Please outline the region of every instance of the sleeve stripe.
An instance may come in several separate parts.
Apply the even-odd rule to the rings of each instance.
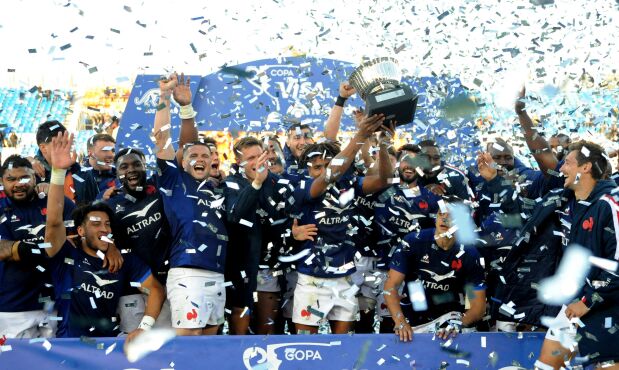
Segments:
[[[152,274],[150,269],[147,269],[145,273],[138,281],[140,283],[142,283],[148,279]]]
[[[611,197],[605,194],[601,199],[605,200],[611,208],[611,212],[613,217],[613,223],[616,240],[615,252],[614,256],[615,260],[619,260],[619,204]]]

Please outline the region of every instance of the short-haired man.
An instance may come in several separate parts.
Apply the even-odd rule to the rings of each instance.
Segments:
[[[438,195],[451,195],[459,197],[461,199],[472,199],[474,195],[468,184],[468,179],[465,173],[456,167],[446,163],[442,159],[441,151],[437,143],[433,140],[421,140],[418,144],[421,151],[420,157],[427,160],[425,169],[423,168],[423,175],[418,178],[418,185],[422,186]]]
[[[236,161],[224,185],[224,193],[229,225],[230,247],[240,253],[229,254],[226,264],[226,276],[233,284],[228,291],[228,303],[232,310],[230,329],[231,334],[246,334],[249,326],[250,316],[254,319],[256,332],[260,334],[273,334],[273,324],[278,312],[280,287],[278,281],[282,271],[276,272],[278,251],[282,244],[277,236],[283,234],[288,218],[284,213],[285,199],[291,196],[293,190],[286,180],[282,181],[268,170],[267,160],[268,154],[262,147],[262,142],[253,137],[243,137],[234,146]]]
[[[52,140],[50,152],[52,168],[46,215],[44,252],[50,257],[50,266],[56,297],[61,297],[57,305],[62,317],[57,336],[68,337],[93,336],[114,336],[118,327],[115,316],[118,300],[123,289],[135,283],[149,292],[148,308],[139,329],[129,334],[127,340],[133,339],[140,331],[149,329],[158,315],[165,296],[162,286],[151,275],[148,267],[128,254],[121,268],[115,274],[103,269],[103,257],[112,243],[111,226],[112,210],[103,203],[90,204],[79,207],[73,213],[73,221],[79,237],[76,248],[68,242],[65,223],[62,216],[65,199],[63,191],[66,170],[74,163],[75,159],[71,154],[72,137],[66,131]],[[13,255],[18,261],[29,254],[23,254],[18,242]]]
[[[300,123],[295,123],[288,127],[286,142],[283,150],[285,161],[285,167],[287,174],[297,176],[305,173],[300,160],[302,154],[306,146],[313,143],[313,134],[309,125]]]
[[[335,143],[327,142],[308,146],[303,152],[302,161],[306,163],[311,180],[302,180],[295,190],[295,206],[299,208],[300,225],[313,224],[317,226],[317,236],[307,236],[300,247],[301,258],[297,263],[298,279],[294,295],[293,321],[299,334],[305,332],[316,333],[320,322],[329,319],[333,333],[341,334],[350,331],[358,309],[356,294],[358,289],[349,276],[355,272],[355,246],[343,238],[352,226],[350,221],[355,212],[353,198],[357,196],[376,192],[386,187],[392,171],[387,151],[388,143],[383,141],[379,158],[379,174],[356,179],[350,168],[356,154],[365,141],[379,128],[383,127],[384,117],[379,114],[363,119],[357,132],[346,147],[341,152]]]
[[[54,120],[44,122],[37,128],[36,139],[38,147],[38,151],[34,158],[29,158],[37,175],[37,182],[41,182],[45,183],[49,182],[51,171],[49,148],[51,144],[51,139],[59,133],[64,133],[67,129],[59,122]],[[95,180],[83,174],[79,164],[75,163],[67,172],[64,192],[66,196],[74,202],[81,203],[87,202],[94,199],[99,191]]]
[[[562,223],[566,228],[564,245],[577,244],[589,249],[593,256],[610,260],[619,260],[619,249],[617,240],[619,233],[619,203],[612,194],[616,186],[614,182],[606,179],[610,162],[602,147],[594,143],[582,141],[571,144],[561,171],[565,179],[567,208],[561,211]],[[619,317],[619,279],[616,274],[593,265],[574,301],[562,309],[556,319],[565,323],[564,328],[550,328],[546,337],[536,367],[543,369],[560,369],[577,348],[585,366],[593,364],[598,368],[619,368],[619,346],[612,331],[608,329],[608,318]],[[577,343],[571,320],[576,318],[583,322],[584,326],[577,326],[577,333],[580,338]]]
[[[571,140],[567,134],[563,133],[558,133],[551,136],[549,140],[549,144],[557,159],[560,163],[563,160],[568,151]]]
[[[135,255],[150,268],[154,276],[163,286],[166,282],[168,267],[166,263],[169,257],[169,248],[172,241],[170,227],[165,215],[162,196],[158,189],[155,176],[147,178],[145,155],[138,149],[124,148],[116,153],[115,160],[117,179],[121,185],[120,189],[112,188],[108,189],[103,195],[103,201],[110,206],[114,213],[112,221],[112,226],[115,231],[115,243],[124,247],[130,247],[130,253]],[[137,327],[144,312],[147,296],[132,288],[122,296],[119,302],[119,313],[121,317],[121,331],[127,333],[132,332]],[[171,326],[169,305],[165,304],[157,320],[157,326]]]
[[[224,282],[224,271],[228,240],[228,235],[225,222],[224,198],[208,179],[211,169],[211,153],[207,144],[197,141],[184,145],[179,166],[176,154],[171,144],[170,105],[170,98],[172,94],[171,81],[161,80],[160,85],[160,106],[155,115],[155,124],[153,130],[157,144],[156,153],[159,172],[157,177],[159,188],[163,193],[164,209],[171,227],[173,241],[170,251],[170,266],[166,287],[172,315],[172,325],[179,335],[215,335],[224,320],[225,293]],[[181,108],[181,118],[186,117]],[[191,116],[195,115],[189,105]]]
[[[214,182],[214,184],[218,186],[224,180],[226,176],[224,172],[220,168],[220,162],[219,153],[217,148],[217,144],[216,140],[210,137],[205,137],[201,140],[208,145],[211,152],[211,159],[212,157],[209,179]]]
[[[53,308],[53,291],[47,287],[51,287],[51,279],[48,264],[39,246],[43,243],[45,230],[45,215],[47,211],[47,197],[40,198],[36,192],[34,171],[29,160],[18,155],[9,156],[0,169],[2,184],[6,197],[0,199],[0,242],[4,245],[0,254],[0,337],[5,335],[9,338],[23,338],[52,337],[55,333],[56,321],[50,321],[49,316],[56,316],[51,312]],[[13,258],[17,255],[12,251],[13,245],[18,241],[22,242],[21,250],[24,257],[20,260]],[[64,220],[69,220],[74,206],[70,201],[65,203]]]
[[[110,135],[102,133],[98,133],[90,137],[87,141],[88,163],[91,168],[86,174],[87,177],[92,177],[97,184],[99,192],[104,191],[116,185],[116,168],[114,167],[115,139]],[[92,198],[87,201],[92,201]]]
[[[409,233],[393,255],[383,293],[390,312],[395,322],[394,331],[402,341],[411,341],[414,326],[421,326],[427,332],[438,332],[440,337],[447,339],[451,331],[437,328],[432,325],[440,326],[449,321],[448,329],[459,331],[451,325],[451,320],[460,320],[462,326],[469,327],[481,319],[485,312],[486,303],[484,273],[480,263],[480,256],[475,246],[460,244],[453,232],[454,221],[450,214],[452,205],[457,202],[444,203],[435,220],[434,238],[429,240],[419,240]],[[407,288],[408,296],[405,304],[400,301],[398,287],[404,282],[418,284],[419,289],[425,297],[425,302],[421,302],[415,291]],[[470,308],[464,312],[464,295],[470,300]],[[411,311],[411,304],[425,304],[425,310],[413,306]]]

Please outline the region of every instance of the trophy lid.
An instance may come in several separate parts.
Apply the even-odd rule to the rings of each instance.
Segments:
[[[353,86],[363,99],[370,93],[391,88],[400,84],[402,74],[396,59],[389,57],[380,57],[368,61],[359,66],[351,75],[348,82]]]

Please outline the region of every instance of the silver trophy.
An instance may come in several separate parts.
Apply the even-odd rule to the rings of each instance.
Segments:
[[[353,86],[364,101],[366,105],[365,110],[366,115],[380,114],[384,114],[387,121],[394,121],[397,126],[403,125],[413,121],[418,99],[418,97],[407,85],[401,82],[402,74],[396,59],[388,57],[381,57],[365,62],[352,73],[349,79],[349,83]]]

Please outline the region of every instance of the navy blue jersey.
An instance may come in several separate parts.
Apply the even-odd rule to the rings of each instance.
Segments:
[[[400,246],[400,241],[402,237],[412,232],[434,227],[434,218],[439,209],[438,202],[441,198],[423,187],[410,188],[404,184],[398,184],[388,188],[378,195],[374,208],[375,214],[374,219],[377,244],[383,253],[380,257],[384,260],[378,264],[378,268],[387,269],[389,264],[389,259],[396,247]]]
[[[106,203],[113,209],[115,216],[112,221],[115,243],[118,248],[129,249],[148,265],[156,278],[165,285],[168,267],[165,263],[169,256],[169,251],[172,240],[170,229],[164,210],[162,195],[157,189],[156,179],[152,177],[146,181],[143,197],[137,198],[123,192],[111,197]]]
[[[485,290],[484,272],[480,262],[480,255],[474,247],[467,246],[465,247],[457,243],[449,250],[445,250],[437,246],[434,241],[422,241],[413,233],[410,238],[406,236],[401,247],[397,249],[392,258],[390,268],[395,270],[405,275],[405,283],[420,280],[423,284],[428,307],[428,311],[412,312],[404,310],[413,326],[429,322],[451,311],[464,312],[464,296],[472,290]],[[402,300],[402,305],[410,305],[410,300],[406,298]]]
[[[14,203],[8,198],[0,198],[0,239],[35,242],[34,246],[27,256],[21,256],[21,261],[17,262],[9,261],[0,261],[0,312],[22,312],[42,309],[44,300],[51,298],[51,280],[47,262],[45,250],[36,246],[43,246],[44,241],[47,204],[47,197],[40,199],[36,196],[32,201],[25,203]],[[71,201],[65,198],[64,217],[65,221],[71,222],[71,213],[75,206]]]
[[[130,286],[138,286],[151,275],[149,268],[135,256],[130,254],[124,254],[124,262],[120,270],[116,273],[110,273],[107,268],[103,268],[103,260],[92,256],[66,242],[57,255],[50,259],[50,263],[58,305],[59,313],[63,319],[59,324],[57,337],[78,337],[82,336],[97,337],[108,337],[117,335],[119,325],[116,315],[116,311],[119,299],[124,291]]]
[[[157,163],[161,172],[158,176],[159,190],[163,192],[164,208],[166,216],[170,225],[173,241],[170,251],[170,267],[194,267],[221,273],[224,272],[225,260],[228,241],[228,235],[225,223],[226,214],[223,195],[215,189],[209,181],[197,181],[184,171],[178,168],[175,160],[169,161],[158,159]]]
[[[355,197],[355,207],[356,211],[352,218],[356,229],[356,232],[351,236],[358,250],[362,256],[369,257],[380,257],[382,253],[380,247],[384,248],[384,244],[378,244],[378,235],[375,231],[376,224],[374,222],[375,212],[374,208],[377,202],[378,195],[374,194],[362,195]]]
[[[311,276],[333,278],[349,275],[356,271],[354,264],[354,257],[356,250],[354,243],[351,239],[354,229],[352,218],[355,214],[354,197],[361,195],[363,178],[345,175],[337,183],[329,185],[325,193],[319,197],[314,199],[310,197],[310,190],[313,180],[301,180],[294,193],[295,206],[300,212],[301,217],[299,225],[314,224],[318,227],[318,232],[314,242],[307,240],[300,245],[301,250],[307,250],[307,257],[298,261],[296,266],[299,272]],[[347,202],[339,203],[346,198]]]
[[[444,187],[445,195],[453,195],[465,200],[473,197],[473,193],[468,183],[469,181],[465,173],[456,167],[442,162],[442,166],[443,168],[437,175],[430,178],[422,177],[418,178],[417,182],[419,186],[424,187],[429,184],[440,184]]]
[[[568,195],[569,202],[566,210],[560,213],[562,219],[561,223],[564,227],[565,245],[573,243],[589,248],[594,256],[610,260],[619,260],[619,202],[613,194],[616,190],[616,183],[611,180],[598,180],[594,188],[586,200],[577,201]],[[609,317],[619,318],[619,279],[616,274],[593,265],[577,298],[583,298],[585,304],[591,308],[581,319],[586,326],[577,328],[580,336],[579,351],[581,356],[590,356],[590,361],[619,360],[615,336],[606,326]]]
[[[269,172],[260,189],[256,190],[240,172],[238,166],[234,165],[232,169],[233,173],[222,182],[228,219],[229,241],[229,246],[238,253],[229,254],[226,263],[226,279],[234,284],[229,290],[228,301],[234,307],[253,307],[253,294],[256,290],[259,265],[272,267],[278,266],[277,257],[282,244],[280,235],[285,232],[285,228],[289,225],[288,218],[284,211],[286,198],[290,197],[292,190],[287,180],[282,181],[278,176]]]
[[[285,162],[285,174],[288,179],[292,181],[294,185],[298,184],[302,179],[308,176],[308,172],[307,168],[302,166],[298,159],[293,155],[291,149],[285,144],[283,149]]]

